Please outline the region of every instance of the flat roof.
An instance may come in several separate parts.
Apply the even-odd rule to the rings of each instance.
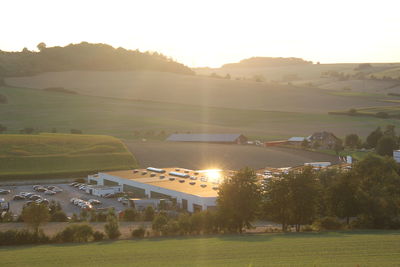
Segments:
[[[213,170],[192,170],[181,168],[163,168],[166,173],[160,173],[149,171],[146,169],[128,170],[107,172],[103,172],[105,174],[121,178],[155,186],[171,190],[202,197],[217,197],[219,191],[212,188],[214,187],[219,187],[219,181],[222,181],[224,176],[225,177],[233,173],[231,171]],[[168,174],[171,172],[175,172],[189,175],[189,176],[198,178],[196,180],[192,180],[189,178],[184,178]],[[171,177],[176,178],[172,181],[168,180]],[[207,181],[201,181],[202,176]],[[195,182],[195,184],[191,186],[190,182]],[[166,176],[161,180],[160,176]],[[185,180],[182,184],[179,180]],[[207,186],[204,187],[200,186],[203,184]],[[220,180],[216,177],[220,175]]]

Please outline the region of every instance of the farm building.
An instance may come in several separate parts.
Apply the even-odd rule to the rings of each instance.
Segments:
[[[304,141],[305,140],[310,141],[310,137],[292,137],[287,140],[288,145],[289,144],[292,145],[301,146]]]
[[[264,146],[268,147],[277,146],[284,145],[288,143],[288,141],[286,140],[281,140],[277,141],[268,141],[264,143]]]
[[[241,134],[172,134],[166,139],[167,141],[178,142],[198,142],[219,143],[240,144],[244,144],[247,142],[247,138]]]
[[[95,175],[88,176],[89,183],[106,186],[122,186],[123,192],[130,192],[135,198],[154,199],[168,199],[174,202],[180,207],[190,212],[215,208],[216,204],[218,186],[221,181],[223,181],[224,177],[232,173],[220,170],[199,170],[197,171],[179,168],[167,168],[163,169],[151,168],[146,169],[126,170],[122,171],[102,172]]]
[[[312,146],[315,146],[316,144],[321,148],[332,149],[339,140],[339,138],[338,138],[332,133],[324,131],[325,132],[317,132],[312,135],[309,137],[309,141],[310,141]]]

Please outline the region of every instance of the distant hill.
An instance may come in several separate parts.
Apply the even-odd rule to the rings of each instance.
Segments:
[[[122,48],[115,48],[106,44],[94,44],[84,42],[77,44],[71,44],[64,47],[57,46],[55,47],[48,47],[43,43],[38,44],[39,52],[30,51],[26,48],[20,52],[10,52],[0,51],[0,77],[25,76],[51,71],[85,70],[100,71],[118,71],[141,70],[149,70],[193,75],[195,73],[189,68],[163,55],[156,52],[152,53],[148,52],[143,53],[137,50],[129,50]]]
[[[300,58],[296,58],[292,57],[288,58],[278,57],[254,57],[242,60],[238,63],[231,63],[223,65],[222,68],[250,68],[273,67],[284,66],[301,65],[305,65],[312,64],[312,62],[310,61],[306,61]]]

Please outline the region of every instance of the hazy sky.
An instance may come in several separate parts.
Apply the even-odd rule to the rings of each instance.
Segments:
[[[146,1],[90,0],[0,0],[1,15],[0,20],[1,30],[0,49],[5,51],[20,50],[24,47],[35,50],[37,43],[44,41],[48,46],[63,45],[84,41],[107,43],[116,47],[120,46],[124,48],[157,51],[189,66],[216,66],[254,56],[299,57],[323,63],[336,62],[400,62],[400,0],[365,0],[361,1],[351,0],[291,0],[262,1],[184,0]]]

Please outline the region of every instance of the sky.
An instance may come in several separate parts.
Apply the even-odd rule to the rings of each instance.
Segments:
[[[43,41],[49,46],[61,46],[84,41],[96,43],[106,43],[113,46],[142,51],[157,51],[191,67],[218,67],[226,63],[238,62],[242,59],[255,56],[278,57],[297,57],[316,62],[327,63],[350,62],[400,62],[400,0],[361,0],[290,0],[260,1],[190,0],[146,1],[125,0],[1,0],[1,22],[0,51],[20,51],[25,47],[31,50],[37,50],[36,45]]]

